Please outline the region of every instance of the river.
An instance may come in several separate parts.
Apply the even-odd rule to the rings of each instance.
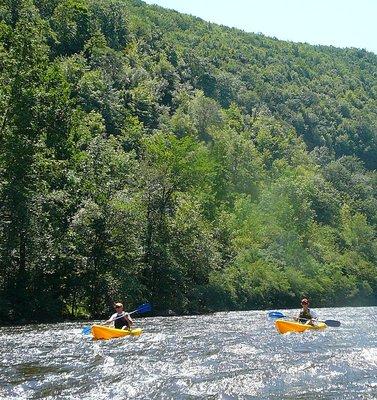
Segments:
[[[226,312],[200,316],[142,318],[135,321],[145,332],[139,337],[128,337],[106,341],[93,341],[90,336],[82,335],[82,327],[88,323],[66,323],[29,325],[21,327],[0,327],[0,399],[251,399],[377,399],[377,307],[363,308],[338,308],[316,309],[322,319],[336,319],[341,321],[341,327],[299,334],[279,335],[264,311]],[[287,315],[293,311],[283,310]]]

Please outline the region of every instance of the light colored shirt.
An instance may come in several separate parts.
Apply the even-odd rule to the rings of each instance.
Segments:
[[[109,319],[109,321],[114,321],[116,319],[123,317],[128,317],[129,315],[129,314],[123,311],[122,313],[118,314],[119,313],[114,313]]]

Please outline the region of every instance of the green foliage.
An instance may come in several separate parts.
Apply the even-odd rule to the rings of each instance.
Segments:
[[[103,33],[109,47],[116,50],[122,50],[126,45],[128,41],[129,33],[128,27],[129,23],[126,9],[122,3],[116,0],[104,0],[100,1],[91,2],[90,7],[91,12],[98,25],[99,30]]]
[[[66,0],[64,1],[60,1],[54,10],[54,12],[50,20],[51,26],[56,34],[57,43],[56,46],[56,50],[58,54],[67,55],[77,53],[83,50],[85,42],[88,40],[91,34],[90,29],[90,19],[87,1],[85,0]]]
[[[0,321],[19,321],[23,318],[39,320],[106,315],[114,299],[125,301],[128,309],[150,300],[156,312],[194,313],[215,310],[295,306],[301,296],[310,296],[314,305],[368,305],[377,303],[377,216],[376,55],[357,49],[340,49],[289,43],[222,27],[135,0],[6,0],[0,7]]]

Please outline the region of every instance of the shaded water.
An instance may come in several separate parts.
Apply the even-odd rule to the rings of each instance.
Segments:
[[[266,320],[266,313],[261,311],[223,313],[194,317],[149,318],[137,320],[137,325],[145,330],[140,337],[128,337],[107,341],[94,341],[80,333],[84,324],[70,323],[0,328],[0,399],[7,399],[232,399],[377,399],[377,307],[364,308],[342,308],[317,310],[322,319],[339,319],[343,324],[338,328],[329,328],[324,331],[313,331],[302,334],[278,335],[271,321]]]

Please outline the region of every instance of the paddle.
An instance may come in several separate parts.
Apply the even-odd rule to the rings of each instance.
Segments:
[[[286,316],[282,313],[278,311],[270,311],[272,312],[268,312],[268,317],[271,318],[285,318]]]
[[[277,311],[270,311],[272,312],[268,312],[268,317],[271,318],[290,318],[281,312]],[[327,320],[323,321],[318,321],[320,322],[324,322],[327,326],[334,327],[338,327],[341,325],[340,321],[334,320]]]
[[[152,308],[151,304],[147,303],[140,305],[138,308],[128,314],[130,315],[136,313],[144,313],[148,312],[152,310]],[[91,333],[91,328],[90,326],[86,326],[82,329],[82,333],[85,335],[87,335]],[[124,315],[122,315],[118,317],[113,320],[119,319],[124,317]]]

